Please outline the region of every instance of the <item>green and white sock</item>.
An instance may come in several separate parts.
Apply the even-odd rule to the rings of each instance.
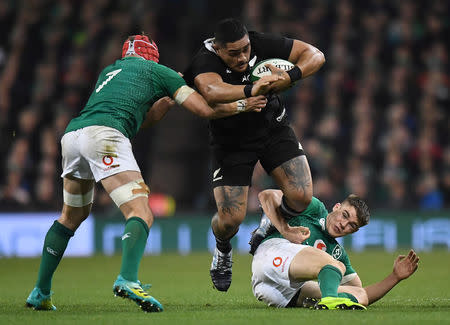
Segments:
[[[331,265],[325,265],[320,271],[318,275],[318,280],[321,293],[323,297],[338,297],[337,290],[342,279],[342,275],[339,269]]]
[[[145,221],[138,217],[132,217],[127,220],[123,236],[122,237],[122,261],[120,274],[125,280],[136,282],[138,279],[138,270],[146,245],[149,233],[149,229]]]
[[[74,234],[74,232],[57,221],[55,221],[48,231],[45,238],[41,260],[36,287],[40,288],[43,293],[48,295],[50,292],[53,274],[58,266],[67,246],[69,240]]]

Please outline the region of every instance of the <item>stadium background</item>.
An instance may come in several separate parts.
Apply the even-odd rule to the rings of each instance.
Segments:
[[[241,18],[250,30],[277,33],[309,42],[324,52],[327,62],[317,74],[303,81],[284,94],[291,122],[307,153],[313,175],[314,193],[328,208],[351,192],[367,199],[375,220],[359,238],[350,240],[354,249],[375,245],[391,251],[399,245],[427,249],[440,245],[450,249],[450,95],[449,42],[449,3],[439,0],[395,1],[381,0],[359,1],[231,0],[227,2],[167,0],[144,1],[104,0],[75,1],[23,0],[1,0],[0,5],[0,175],[0,256],[38,255],[42,241],[50,221],[56,219],[62,203],[60,153],[59,141],[69,120],[82,109],[101,69],[119,57],[122,44],[127,35],[145,31],[156,41],[160,50],[160,63],[182,72],[204,39],[211,37],[214,25],[219,19],[229,16]],[[208,234],[208,224],[215,207],[211,193],[207,122],[176,106],[154,129],[142,132],[134,141],[135,156],[152,191],[151,205],[159,217],[150,238],[160,238],[160,242],[150,243],[149,253],[158,253],[167,249],[203,248],[210,245],[211,236],[196,236],[198,230]],[[115,251],[121,225],[117,210],[101,187],[97,186],[92,220],[79,232],[91,237],[88,249],[111,253],[104,245]],[[260,190],[274,185],[261,168],[256,167],[249,199],[249,217],[237,240],[243,251],[249,232],[256,222],[258,210],[257,194]],[[17,240],[16,229],[26,224],[30,232]],[[204,242],[196,244],[194,238],[201,238]]]

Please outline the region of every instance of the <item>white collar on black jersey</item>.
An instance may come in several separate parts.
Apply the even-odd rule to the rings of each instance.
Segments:
[[[204,44],[207,50],[209,50],[211,52],[215,53],[217,56],[217,53],[213,47],[214,38],[209,38],[204,41]]]
[[[214,40],[214,38],[209,38],[204,41],[204,45],[207,50],[217,55],[217,53],[214,48],[213,46]],[[249,67],[251,68],[255,65],[257,57],[256,55],[251,59],[249,61]]]

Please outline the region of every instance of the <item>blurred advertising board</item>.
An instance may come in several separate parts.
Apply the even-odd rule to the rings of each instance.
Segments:
[[[363,251],[371,248],[392,251],[402,248],[413,248],[419,251],[427,251],[435,249],[441,249],[450,250],[450,212],[427,214],[423,213],[419,215],[404,213],[397,215],[382,214],[373,216],[369,224],[347,238],[338,240],[346,249],[352,251]],[[176,252],[183,254],[200,251],[213,250],[215,243],[210,227],[210,217],[205,215],[196,215],[184,216],[180,215],[172,218],[156,219],[151,229],[146,248],[145,255],[156,255],[166,252]],[[0,213],[0,257],[32,257],[41,255],[42,245],[47,231],[55,219],[59,218],[59,213]],[[80,227],[69,243],[66,253],[67,256],[89,256],[95,253],[111,255],[120,253],[124,224],[118,213],[112,217],[90,216]],[[235,252],[242,253],[247,253],[249,248],[248,243],[252,230],[256,228],[259,220],[258,216],[248,216],[232,242]]]

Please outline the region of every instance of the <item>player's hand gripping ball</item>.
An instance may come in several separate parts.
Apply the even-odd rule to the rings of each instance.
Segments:
[[[250,82],[254,82],[260,79],[261,77],[272,74],[270,69],[265,65],[267,64],[271,64],[280,69],[287,71],[291,70],[294,66],[294,64],[284,59],[272,58],[273,59],[268,59],[260,62],[255,65],[251,70],[250,75]]]

